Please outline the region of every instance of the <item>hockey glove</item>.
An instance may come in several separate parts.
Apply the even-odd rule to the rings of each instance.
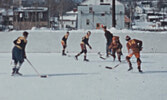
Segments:
[[[89,46],[90,49],[93,49],[91,48],[93,47]]]
[[[139,51],[142,51],[143,47],[139,47]]]

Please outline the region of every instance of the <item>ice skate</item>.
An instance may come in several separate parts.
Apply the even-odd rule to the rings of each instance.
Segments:
[[[127,70],[130,71],[134,68],[131,67]]]

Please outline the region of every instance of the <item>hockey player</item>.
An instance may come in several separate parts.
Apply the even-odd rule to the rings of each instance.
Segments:
[[[132,66],[130,59],[134,54],[137,59],[138,71],[141,72],[142,72],[141,67],[140,52],[142,49],[142,41],[141,40],[133,39],[132,39],[128,36],[126,36],[127,46],[126,44],[128,51],[128,56],[126,56],[126,59],[129,65],[129,67],[128,71],[132,70],[133,69]]]
[[[115,53],[117,53],[118,59],[121,63],[121,57],[122,53],[121,48],[122,50],[122,45],[119,40],[119,37],[117,36],[113,36],[111,44],[109,45],[109,49],[112,50],[111,57],[112,55],[115,62],[116,55],[115,57]]]
[[[82,42],[80,44],[81,48],[81,52],[79,53],[75,56],[76,60],[78,60],[78,56],[80,56],[83,52],[84,54],[84,61],[88,61],[90,60],[86,59],[87,50],[86,45],[91,49],[93,48],[89,45],[88,41],[91,34],[91,32],[89,30],[86,35],[86,37],[85,35],[82,39]]]
[[[108,31],[106,26],[103,26],[103,29],[105,33],[104,35],[105,35],[107,41],[106,46],[106,57],[109,57],[109,54],[111,54],[111,50],[109,50],[109,45],[111,44],[112,40],[113,34]]]
[[[28,36],[29,33],[25,31],[24,33],[23,31],[23,37],[19,37],[15,40],[13,42],[15,45],[12,51],[12,58],[14,61],[14,66],[12,74],[12,75],[16,74],[21,75],[23,74],[19,73],[19,70],[21,66],[24,61],[24,60],[26,57],[25,49],[27,42],[27,40],[26,40]]]
[[[63,45],[62,55],[65,56],[66,56],[65,50],[67,46],[67,41],[69,34],[69,32],[67,32],[63,37],[61,41],[62,47]]]

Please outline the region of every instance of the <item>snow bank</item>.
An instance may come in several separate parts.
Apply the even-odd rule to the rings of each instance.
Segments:
[[[62,48],[61,44],[61,40],[66,31],[61,30],[57,31],[45,30],[28,30],[28,31],[30,34],[28,38],[28,42],[26,50],[27,52],[36,53],[51,53],[49,52],[57,53],[61,52]],[[131,38],[134,38],[139,39],[143,41],[143,52],[154,52],[163,53],[167,52],[167,46],[163,43],[167,43],[167,36],[166,32],[150,32],[138,31],[122,30],[110,29],[111,32],[115,35],[120,36],[121,42],[123,45],[123,52],[127,52],[126,48],[126,44],[125,37],[127,35],[131,36]],[[11,52],[11,51],[13,47],[13,39],[14,41],[17,37],[21,36],[23,31],[13,31],[11,32],[0,32],[0,41],[1,39],[0,46],[1,44],[0,52],[7,52],[5,53]],[[92,34],[89,41],[90,41],[90,45],[91,45],[93,49],[91,50],[87,50],[90,52],[99,52],[97,51],[105,52],[106,42],[103,30],[89,30],[93,33]],[[69,38],[67,42],[68,43],[67,47],[67,51],[69,52],[73,52],[75,53],[80,51],[80,46],[81,38],[85,35],[88,30],[74,30],[70,32]]]

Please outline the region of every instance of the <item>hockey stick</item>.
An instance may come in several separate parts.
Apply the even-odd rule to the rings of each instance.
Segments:
[[[109,69],[113,69],[119,66],[121,63],[117,64],[116,65],[112,67],[106,66],[105,68]]]
[[[27,62],[31,65],[31,66],[38,75],[39,76],[42,78],[46,78],[48,76],[46,75],[40,75],[40,74],[32,64],[26,57]]]
[[[102,54],[100,52],[96,53],[100,56],[98,57],[104,60],[106,60],[106,58],[102,57]]]
[[[112,67],[106,66],[104,67],[108,69],[113,69],[117,67],[122,63],[125,63],[125,60],[123,60],[123,61],[119,63]]]

